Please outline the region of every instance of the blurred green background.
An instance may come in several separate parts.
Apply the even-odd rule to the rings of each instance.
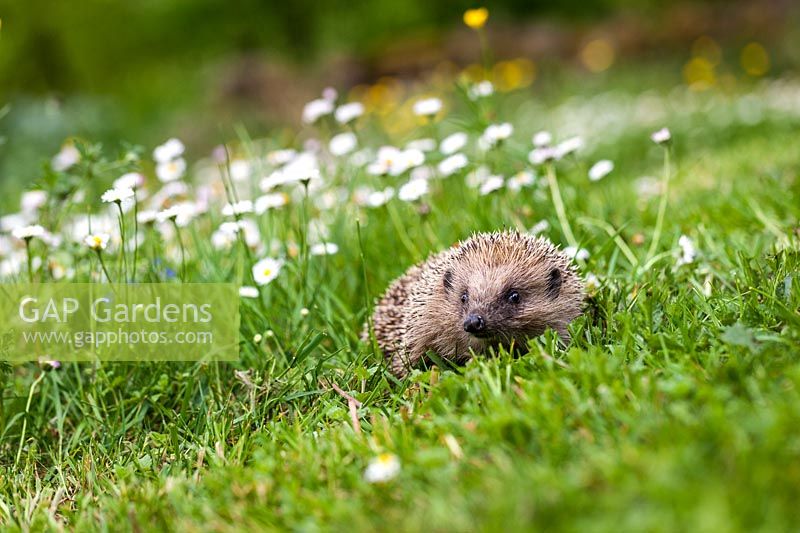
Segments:
[[[78,136],[116,146],[123,140],[150,147],[170,136],[179,136],[188,144],[190,155],[206,154],[211,147],[234,136],[234,125],[245,125],[252,135],[265,135],[281,127],[298,125],[301,106],[330,84],[343,92],[355,87],[352,97],[363,97],[375,83],[395,83],[413,91],[413,82],[440,73],[453,73],[480,62],[479,42],[462,21],[462,13],[474,3],[415,0],[364,1],[336,0],[273,2],[253,0],[169,0],[111,1],[2,0],[1,5],[2,28],[0,36],[0,192],[9,192],[34,179],[42,164],[57,151],[67,137]],[[513,87],[545,100],[565,98],[577,90],[666,90],[684,83],[723,90],[793,71],[800,60],[797,3],[790,0],[679,2],[659,0],[568,0],[559,2],[506,0],[486,4],[491,14],[486,34],[495,58],[525,58],[525,79]],[[754,42],[756,67],[748,72],[743,51]]]

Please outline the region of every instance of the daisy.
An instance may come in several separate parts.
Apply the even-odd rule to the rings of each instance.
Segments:
[[[257,285],[266,285],[275,279],[279,273],[284,263],[282,259],[264,258],[259,261],[253,266],[252,271],[253,277]]]
[[[339,106],[336,110],[334,116],[337,122],[341,124],[346,124],[363,115],[365,110],[363,104],[356,102],[352,102]]]
[[[611,172],[614,168],[614,163],[609,160],[600,160],[593,165],[589,170],[588,174],[590,181],[598,181],[603,178]]]
[[[437,169],[440,175],[444,177],[447,177],[455,173],[464,168],[468,165],[468,159],[463,153],[456,153],[444,159],[438,164]]]
[[[427,98],[425,99],[417,100],[413,105],[413,113],[416,115],[430,117],[435,115],[440,112],[443,106],[442,101],[437,98]]]
[[[368,206],[374,208],[379,207],[387,203],[390,199],[394,197],[395,191],[393,187],[388,187],[381,191],[373,191],[368,193],[365,198],[364,203]]]
[[[680,266],[692,263],[696,260],[697,252],[694,243],[687,235],[681,235],[678,241],[678,243],[680,250],[680,254],[676,262],[676,266]]]
[[[530,186],[535,183],[535,177],[533,173],[529,171],[521,171],[510,177],[506,182],[506,187],[510,190],[516,192],[520,190],[524,187]]]
[[[244,214],[248,213],[252,213],[254,209],[253,202],[249,200],[243,200],[233,203],[227,203],[222,209],[222,214],[225,216],[232,216]]]
[[[263,195],[255,199],[253,207],[254,212],[260,215],[271,209],[284,206],[289,202],[289,198],[287,194],[283,193],[273,193],[269,194]]]
[[[428,152],[433,151],[436,147],[436,140],[428,138],[419,139],[413,140],[407,143],[405,147],[406,150],[418,150],[424,152]]]
[[[334,105],[332,101],[328,99],[323,98],[321,99],[316,99],[306,104],[302,112],[302,121],[307,124],[312,124],[318,121],[323,116],[331,114],[334,110]]]
[[[20,210],[24,213],[28,213],[33,214],[47,202],[47,194],[45,191],[37,190],[23,192],[20,202]]]
[[[411,202],[417,200],[429,191],[429,186],[428,181],[416,179],[418,180],[412,180],[400,187],[398,194],[399,199],[407,202]]]
[[[183,143],[178,138],[170,138],[164,143],[155,148],[153,153],[153,157],[156,162],[160,164],[169,162],[182,156],[185,150]]]
[[[550,226],[549,222],[545,219],[542,219],[530,228],[529,233],[536,235],[549,231]]]
[[[101,195],[101,200],[106,203],[115,203],[119,204],[134,197],[135,194],[133,189],[129,187],[124,188],[113,188],[108,190]]]
[[[544,147],[551,146],[553,138],[551,133],[547,131],[539,131],[532,137],[532,141],[534,146],[539,148]]]
[[[538,166],[554,160],[558,159],[558,154],[555,148],[545,147],[534,148],[528,155],[528,159],[531,164]]]
[[[44,238],[47,234],[47,232],[43,226],[36,224],[32,225],[17,227],[12,230],[12,236],[20,240],[28,241],[33,238]]]
[[[76,147],[71,143],[66,143],[61,149],[53,158],[51,162],[53,169],[60,172],[68,169],[78,163],[81,157],[80,153]]]
[[[158,213],[157,220],[160,222],[174,221],[177,226],[182,227],[187,226],[192,219],[199,213],[195,204],[187,201],[188,202],[180,202]]]
[[[513,132],[513,126],[509,123],[501,123],[499,124],[492,124],[488,126],[480,138],[479,143],[483,150],[490,149],[511,136]]]
[[[218,231],[226,233],[234,236],[240,233],[243,235],[245,243],[248,247],[253,248],[257,247],[261,242],[261,236],[257,225],[253,220],[247,219],[242,219],[244,220],[226,222],[221,224]]]
[[[282,149],[269,152],[266,157],[269,164],[277,166],[286,164],[292,160],[297,155],[297,151],[292,149]]]
[[[401,152],[398,148],[391,146],[383,146],[378,149],[376,156],[376,160],[369,164],[367,168],[367,173],[374,175],[384,175],[389,173],[389,171],[395,163],[401,156]]]
[[[211,243],[214,249],[219,250],[228,250],[237,242],[238,226],[234,231],[230,231],[228,228],[222,228],[228,223],[223,223],[220,228],[214,231],[211,235]]]
[[[331,243],[320,243],[311,246],[309,251],[311,255],[315,256],[328,255],[332,255],[337,253],[339,249],[338,245]]]
[[[555,148],[557,159],[561,159],[583,148],[586,145],[581,137],[576,136],[567,139],[558,144]]]
[[[441,141],[439,148],[440,152],[445,155],[450,155],[455,153],[462,149],[467,144],[468,138],[467,134],[462,132],[457,132],[450,135]]]
[[[139,211],[137,214],[137,222],[141,224],[150,224],[156,221],[158,217],[158,212],[154,210],[148,210]]]
[[[288,181],[285,175],[282,170],[276,170],[260,180],[259,187],[262,191],[267,192],[281,185],[288,183]]]
[[[106,249],[108,245],[110,239],[110,235],[106,233],[100,233],[98,234],[93,234],[87,235],[84,239],[84,243],[91,249],[95,251],[101,251]]]
[[[491,96],[494,92],[494,87],[491,82],[487,80],[484,80],[470,87],[467,93],[469,98],[474,101],[485,97]]]
[[[12,244],[12,240],[8,237],[4,235],[0,235],[0,257],[6,256],[12,253],[14,249],[14,245]]]
[[[469,188],[477,188],[482,184],[489,178],[491,174],[489,168],[484,165],[482,165],[477,168],[471,172],[467,174],[465,178],[465,182]]]
[[[425,155],[422,150],[415,148],[408,148],[402,152],[402,163],[399,167],[405,167],[395,173],[394,169],[389,172],[393,175],[399,175],[405,170],[417,167],[421,165],[425,162]]]
[[[0,261],[0,278],[10,277],[17,275],[21,272],[24,261],[19,255],[16,255]]]
[[[589,273],[584,276],[584,285],[586,293],[591,295],[597,292],[600,286],[600,280],[594,273]]]
[[[563,251],[569,258],[584,261],[588,259],[590,255],[586,249],[580,248],[580,249],[574,246],[567,246]]]
[[[113,182],[113,187],[120,189],[128,188],[135,189],[142,186],[144,183],[144,176],[140,173],[134,172],[130,172],[132,173],[127,173],[121,176]]]
[[[384,483],[394,478],[399,474],[401,467],[400,461],[396,455],[388,453],[383,453],[374,458],[368,465],[364,472],[364,479],[369,483]]]
[[[229,172],[231,180],[235,182],[244,182],[251,176],[252,170],[252,166],[249,161],[241,159],[235,159],[229,163]]]
[[[159,180],[164,183],[174,182],[183,176],[187,168],[186,161],[182,158],[178,158],[173,160],[164,162],[159,162],[156,168],[156,174]]]
[[[239,288],[239,296],[243,298],[259,298],[259,291],[257,287],[251,286],[243,286]]]
[[[329,143],[329,150],[332,155],[339,156],[345,155],[353,151],[357,146],[357,139],[354,133],[348,132],[343,132],[332,137]]]
[[[174,181],[164,184],[150,199],[150,205],[155,208],[160,206],[168,200],[179,196],[188,194],[189,190],[187,184],[181,181]]]
[[[283,167],[282,171],[284,183],[303,182],[307,182],[321,177],[319,170],[317,157],[311,152],[305,151],[298,155]]]
[[[398,176],[408,170],[424,163],[425,159],[425,155],[421,150],[415,149],[400,150],[392,146],[382,146],[378,151],[376,160],[368,166],[367,172],[373,175],[382,175],[389,174],[393,176]]]
[[[479,191],[481,195],[487,195],[503,187],[504,181],[504,177],[497,175],[492,175],[483,182],[480,187]]]
[[[651,140],[657,144],[662,145],[668,144],[671,140],[671,133],[668,128],[664,127],[655,132],[651,134]]]

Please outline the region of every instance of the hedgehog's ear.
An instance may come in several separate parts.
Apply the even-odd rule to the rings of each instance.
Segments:
[[[547,279],[546,284],[545,292],[547,296],[551,299],[555,299],[559,294],[562,281],[561,271],[557,268],[553,268],[550,272]]]
[[[453,287],[452,283],[453,273],[451,270],[447,270],[444,275],[443,278],[443,285],[445,289],[446,293],[452,291]]]

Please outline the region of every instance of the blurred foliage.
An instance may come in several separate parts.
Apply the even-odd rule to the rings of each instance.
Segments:
[[[3,1],[3,53],[0,58],[0,95],[6,99],[10,93],[84,90],[102,92],[142,83],[138,76],[168,70],[187,74],[207,61],[226,54],[265,49],[302,63],[338,51],[372,54],[403,33],[441,31],[460,22],[460,14],[474,2],[431,2],[422,0],[358,1],[333,0],[282,2],[266,2],[258,0],[145,0],[137,2],[112,2],[105,0],[86,0],[79,4],[47,0]],[[620,8],[641,10],[671,4],[665,0],[567,0],[555,3],[542,0],[502,0],[490,3],[492,19],[517,20],[543,14],[579,19],[606,14]]]
[[[134,2],[84,0],[79,3],[48,0],[0,0],[1,29],[0,40],[0,108],[10,103],[10,112],[0,118],[0,194],[19,190],[19,184],[33,179],[42,159],[55,153],[67,137],[76,136],[107,143],[122,138],[150,146],[172,135],[182,136],[190,147],[206,149],[231,137],[234,125],[240,122],[259,135],[285,122],[302,101],[330,82],[344,89],[352,83],[374,82],[381,72],[361,72],[359,79],[347,74],[348,61],[354,59],[385,67],[388,51],[413,61],[413,56],[442,44],[454,30],[463,30],[462,12],[479,4],[466,0],[438,2],[420,0],[354,1],[335,0],[272,2],[257,0],[145,0]],[[489,29],[549,20],[588,32],[595,22],[620,13],[634,13],[655,24],[662,12],[677,5],[666,0],[566,0],[561,2],[502,0],[486,4],[490,11]],[[673,84],[682,80],[667,51],[658,51],[658,60],[677,72]],[[709,71],[702,63],[690,73],[706,77]],[[560,73],[549,77],[551,89],[560,83]],[[698,3],[717,7],[726,4],[718,0]],[[270,107],[282,110],[282,115],[271,114]],[[550,54],[550,61],[561,61],[559,56]]]

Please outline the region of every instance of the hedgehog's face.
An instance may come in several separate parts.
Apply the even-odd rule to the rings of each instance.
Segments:
[[[563,275],[559,268],[540,264],[535,269],[523,268],[517,263],[493,265],[474,270],[457,272],[447,271],[443,278],[444,294],[448,301],[448,307],[453,310],[458,323],[454,325],[464,332],[466,344],[472,348],[480,348],[483,344],[498,342],[507,344],[516,338],[520,341],[529,336],[541,334],[547,327],[553,325],[553,308],[558,305],[557,299],[561,289]]]

